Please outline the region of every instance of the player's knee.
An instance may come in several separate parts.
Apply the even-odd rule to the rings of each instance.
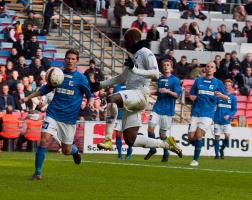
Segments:
[[[71,155],[71,149],[69,148],[62,148],[62,153],[65,155]]]
[[[43,137],[41,137],[40,144],[41,147],[43,147],[47,148],[49,143],[49,140],[47,138]]]
[[[188,133],[188,139],[189,141],[193,141],[194,137],[194,134],[192,133]]]
[[[124,138],[125,142],[128,146],[133,146],[135,141],[136,140],[131,139],[133,138],[126,138],[128,137]]]
[[[152,126],[148,126],[148,133],[150,134],[154,133],[154,127]]]

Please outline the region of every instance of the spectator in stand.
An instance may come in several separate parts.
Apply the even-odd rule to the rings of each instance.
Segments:
[[[25,55],[26,59],[31,59],[35,58],[36,52],[39,47],[39,42],[37,41],[37,37],[36,35],[32,35],[30,41],[27,43],[25,51],[26,53]]]
[[[167,17],[163,16],[161,19],[161,21],[159,25],[157,26],[159,27],[163,27],[164,28],[164,32],[166,32],[170,29],[169,28],[167,24]]]
[[[24,86],[24,91],[26,96],[30,95],[33,91],[32,88],[32,86],[30,85],[28,76],[24,76],[26,77],[23,77],[22,82]]]
[[[91,113],[89,107],[87,105],[87,99],[85,98],[83,98],[80,109],[79,118],[79,120],[84,121],[84,120],[86,121],[90,121],[91,117],[90,119]]]
[[[217,33],[215,39],[211,42],[209,46],[210,46],[210,50],[213,51],[217,51],[224,52],[224,48],[223,43],[221,39],[222,37],[220,33]]]
[[[14,94],[15,93],[17,88],[17,84],[20,83],[19,76],[18,72],[15,70],[12,72],[11,79],[7,80],[7,81],[9,88],[9,92],[10,94]]]
[[[132,0],[126,3],[128,3],[128,8],[127,9],[130,15],[134,15],[134,13],[136,9],[138,6],[137,0]]]
[[[239,66],[237,65],[233,65],[235,66],[231,66],[231,69],[230,78],[233,82],[234,83],[234,87],[235,89],[239,88],[240,93],[243,95],[249,95],[246,93],[248,92],[244,90],[244,82],[243,77],[239,70]]]
[[[246,56],[246,57],[241,63],[240,67],[240,71],[243,73],[245,73],[245,71],[247,67],[252,67],[252,53],[248,53]]]
[[[221,62],[221,66],[225,66],[230,72],[231,62],[231,53],[225,53],[225,57],[223,58]]]
[[[43,30],[45,34],[48,34],[49,32],[51,21],[51,19],[54,14],[54,7],[59,6],[62,1],[63,0],[48,0],[48,1],[45,6],[44,15],[43,13],[44,19]]]
[[[230,58],[230,53],[226,53],[225,56],[225,58],[221,61],[218,69],[216,69],[216,71],[214,75],[217,78],[223,81],[226,79],[230,78],[230,62],[231,56]],[[218,63],[219,63],[220,56],[219,58],[219,56],[215,58],[215,62]]]
[[[17,16],[13,16],[12,19],[12,24],[14,24],[18,22],[17,31],[20,35],[22,32],[22,25],[20,21],[18,16],[16,15]]]
[[[187,62],[187,57],[185,56],[181,56],[181,60],[176,64],[174,71],[174,75],[178,77],[181,80],[188,78],[190,70],[189,64]]]
[[[140,2],[134,13],[135,16],[141,15],[149,17],[154,17],[155,14],[154,11],[153,7],[149,4],[148,5],[147,0],[140,0]]]
[[[207,27],[205,33],[204,38],[203,36],[203,41],[209,41],[207,42],[212,43],[214,39],[212,35],[212,29],[209,27]]]
[[[32,63],[31,64],[29,68],[29,75],[33,75],[35,79],[38,79],[40,75],[40,74],[42,71],[46,71],[45,70],[44,66],[42,66],[41,61],[39,58],[34,58]]]
[[[203,14],[200,10],[200,8],[198,4],[196,4],[193,8],[192,13],[191,14],[193,15],[190,17],[194,19],[195,18],[202,20],[203,20],[207,19],[206,15]]]
[[[140,30],[141,32],[146,33],[148,32],[148,27],[146,22],[144,22],[144,20],[143,16],[139,15],[137,16],[137,20],[136,20],[131,24],[131,28],[136,28]]]
[[[43,71],[40,73],[40,77],[36,80],[34,81],[36,81],[36,85],[39,87],[44,86],[42,85],[46,85],[46,73],[47,72]]]
[[[125,0],[119,0],[119,2],[117,2],[114,8],[114,15],[116,20],[116,24],[120,26],[121,24],[121,18],[122,16],[126,16],[129,15],[129,14],[126,9],[125,2]]]
[[[23,32],[24,36],[24,40],[27,42],[30,40],[32,35],[38,35],[38,31],[35,30],[33,26],[33,24],[28,24],[27,29],[26,28]]]
[[[27,66],[25,62],[25,58],[24,56],[20,56],[18,60],[18,64],[13,68],[18,71],[20,81],[21,80],[24,79],[22,78],[29,75],[29,66]]]
[[[233,33],[234,37],[242,37],[242,33],[239,31],[238,27],[238,23],[234,23],[233,26],[233,28],[231,32],[231,36]]]
[[[0,7],[0,18],[11,18],[8,13],[8,7],[6,6],[4,7]]]
[[[5,0],[1,0],[0,5],[0,7],[6,7],[7,2]]]
[[[226,13],[226,11],[223,2],[222,4],[222,0],[214,0],[214,2],[215,3],[211,4],[210,10],[213,11],[219,12]]]
[[[247,0],[247,2],[245,6],[245,9],[248,15],[252,15],[252,0]]]
[[[95,82],[99,82],[104,80],[104,75],[101,70],[101,69],[97,67],[95,62],[94,60],[90,60],[89,63],[89,69],[86,70],[84,74],[85,76],[86,74],[87,78],[89,73],[93,73],[94,75]]]
[[[250,95],[250,91],[252,87],[252,69],[251,67],[247,67],[245,70],[245,74],[242,74],[243,78],[244,86],[245,93],[246,91],[248,95],[249,93]]]
[[[233,15],[233,19],[237,20],[238,21],[245,21],[247,17],[247,14],[244,6],[242,5],[237,6],[234,10]]]
[[[6,77],[6,81],[7,80],[11,79],[12,73],[14,69],[14,65],[12,61],[8,61],[6,64],[5,73]]]
[[[226,25],[224,24],[223,23],[220,27],[221,41],[224,42],[231,42],[231,34],[226,31]]]
[[[14,66],[17,62],[19,57],[17,49],[14,47],[11,49],[11,54],[10,55],[7,59],[7,62],[10,61],[13,63],[14,63]]]
[[[158,41],[160,39],[160,35],[158,29],[157,31],[157,26],[158,25],[154,24],[151,26],[151,28],[147,33],[146,39],[149,41]]]
[[[35,17],[35,12],[31,10],[28,12],[28,16],[27,18],[24,22],[23,27],[24,30],[27,30],[28,29],[28,25],[31,24],[32,24],[34,29],[37,30],[39,29],[41,25],[39,20]]]
[[[16,90],[14,94],[13,95],[15,102],[16,108],[15,106],[16,110],[17,110],[25,112],[27,111],[27,107],[28,109],[32,104],[32,102],[31,101],[24,103],[20,103],[20,99],[23,99],[25,96],[24,89],[24,85],[22,83],[18,83],[16,86]]]
[[[18,56],[25,56],[25,51],[27,43],[26,41],[25,43],[24,36],[23,34],[19,34],[19,39],[13,44],[13,48],[16,48],[18,53]]]
[[[179,11],[183,12],[184,11],[191,10],[189,8],[189,4],[187,0],[180,0],[179,4],[178,2],[176,6],[176,7]]]
[[[232,51],[231,54],[230,64],[231,66],[235,65],[239,65],[239,67],[241,63],[238,57],[237,56],[237,52],[236,51]]]
[[[19,38],[18,25],[19,27],[20,22],[18,21],[14,23],[14,25],[13,23],[9,32],[9,42],[13,42],[11,43],[17,42],[17,41]]]
[[[194,44],[194,50],[197,51],[204,51],[205,49],[204,44],[200,41],[200,37],[197,35],[194,36],[194,41],[193,46]]]
[[[9,94],[9,86],[7,85],[3,85],[2,90],[2,94],[0,96],[0,111],[4,111],[7,107],[8,106],[13,106],[11,107],[15,108],[15,102],[13,96]]]
[[[3,76],[1,72],[0,74],[0,94],[2,94],[2,89],[4,84],[5,86],[7,83],[7,81],[5,80],[3,80]]]
[[[252,29],[248,30],[246,32],[247,36],[246,34],[247,38],[247,41],[248,43],[252,43]]]
[[[189,32],[193,35],[202,35],[201,31],[199,30],[199,26],[197,22],[195,21],[193,21],[189,26]]]
[[[185,38],[184,40],[179,42],[179,49],[182,50],[193,50],[194,48],[194,46],[191,40],[191,34],[185,34]]]
[[[49,58],[43,57],[42,50],[43,49],[39,48],[36,50],[35,58],[39,58],[41,62],[41,64],[44,68],[46,72],[50,67],[50,63],[48,59]]]
[[[0,65],[0,73],[2,76],[2,80],[5,81],[6,81],[6,66],[4,65]],[[1,91],[0,90],[0,92],[1,92]]]
[[[245,25],[242,30],[242,35],[245,37],[247,37],[249,31],[252,29],[251,22],[250,20],[246,20],[245,23]]]
[[[196,59],[192,59],[192,64],[191,62],[190,70],[188,78],[191,79],[195,79],[199,77],[202,77],[203,75],[203,73],[200,67],[200,65],[198,61],[198,59],[194,58]]]
[[[173,31],[169,29],[167,33],[167,36],[162,39],[160,43],[160,52],[161,56],[165,56],[166,53],[170,50],[178,49],[177,48],[177,42],[175,38],[173,36]]]
[[[221,78],[222,74],[220,74],[221,62],[221,56],[220,55],[216,55],[214,61],[214,62],[216,66],[216,72],[214,73],[214,77],[220,80],[221,80]]]
[[[28,77],[29,81],[30,86],[31,84],[32,90],[33,91],[35,91],[37,87],[34,76],[33,75],[29,75]],[[41,73],[42,72],[40,72],[39,77]]]
[[[166,55],[162,58],[162,60],[167,59],[172,61],[174,67],[175,65],[176,67],[177,62],[175,57],[174,56],[174,51],[173,50],[169,50]]]
[[[183,23],[185,24],[181,24],[183,25],[179,28],[178,33],[179,34],[183,35],[182,34],[184,35],[190,33],[188,23]]]

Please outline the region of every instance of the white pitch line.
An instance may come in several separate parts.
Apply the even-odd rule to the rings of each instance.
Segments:
[[[233,170],[215,169],[204,168],[192,167],[177,166],[161,165],[152,165],[146,164],[128,163],[111,162],[103,161],[93,161],[83,160],[82,163],[101,164],[109,165],[113,165],[132,166],[140,167],[159,168],[174,169],[189,170],[214,172],[233,173],[244,174],[252,174],[252,171],[245,171]],[[66,162],[73,162],[72,160],[54,159],[46,159],[46,161]],[[15,160],[32,160],[34,159],[18,158]]]

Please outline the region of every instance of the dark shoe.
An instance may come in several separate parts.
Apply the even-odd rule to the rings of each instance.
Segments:
[[[77,152],[71,156],[73,156],[74,163],[78,165],[81,163],[81,156],[79,152]]]
[[[155,153],[156,155],[157,150],[156,152],[156,149],[150,149],[150,150],[146,156],[145,155],[144,160],[149,160]]]
[[[166,156],[163,156],[162,160],[160,161],[163,162],[168,162],[168,158],[170,157]]]
[[[220,158],[223,159],[224,159],[224,151],[222,150],[220,150]]]
[[[41,180],[42,178],[42,176],[41,175],[33,174],[31,178],[31,180]]]

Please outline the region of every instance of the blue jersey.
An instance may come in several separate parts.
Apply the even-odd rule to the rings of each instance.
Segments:
[[[152,111],[160,115],[163,115],[174,116],[175,112],[175,108],[176,98],[173,97],[168,94],[164,93],[159,93],[158,91],[158,94],[157,100],[154,106]],[[168,89],[173,92],[177,93],[178,96],[182,95],[181,94],[181,88],[179,79],[173,75],[168,76],[170,77],[161,76],[158,80],[158,90],[159,92],[159,89],[164,88]]]
[[[116,93],[122,90],[125,90],[126,88],[126,86],[125,85],[117,84],[114,86],[114,93]],[[118,113],[117,120],[121,120],[122,119],[123,109],[124,108],[118,108]]]
[[[228,94],[229,97],[227,101],[224,100],[220,98],[218,98],[217,103],[217,107],[215,113],[214,119],[214,123],[222,125],[230,124],[231,120],[235,114],[237,110],[237,104],[236,97],[234,95],[230,94]],[[225,118],[223,117],[227,115],[229,115],[229,119],[227,120],[223,119]]]
[[[215,95],[215,91],[218,91],[222,93],[222,94],[226,94],[226,91],[222,82],[219,80],[215,78],[209,79],[203,78],[205,77],[201,77],[196,79],[190,91],[190,95],[194,95],[197,96],[197,97],[192,106],[191,115],[191,116],[198,117],[206,117],[211,118],[213,119],[217,103],[217,96]]]
[[[64,80],[62,84],[55,89],[55,93],[52,101],[49,105],[46,112],[46,115],[56,120],[56,121],[63,122],[69,124],[76,124],[76,122],[79,112],[82,101],[83,95],[85,94],[88,100],[92,95],[86,76],[77,71],[72,72],[68,72],[64,71]],[[54,88],[48,85],[45,85],[40,88],[40,93],[41,95],[45,95],[53,90]]]

